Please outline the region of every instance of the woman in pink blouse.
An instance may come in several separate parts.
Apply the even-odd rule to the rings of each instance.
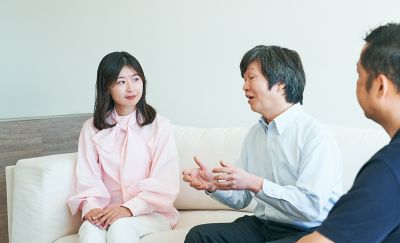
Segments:
[[[79,242],[119,242],[138,242],[142,236],[157,231],[169,230],[177,223],[178,213],[173,204],[179,190],[179,173],[177,152],[170,124],[168,120],[156,113],[155,109],[146,103],[146,80],[141,66],[135,57],[125,52],[114,52],[105,56],[100,63],[97,71],[96,94],[94,117],[85,122],[80,135],[73,191],[67,202],[73,215],[81,210],[83,223],[79,231]]]

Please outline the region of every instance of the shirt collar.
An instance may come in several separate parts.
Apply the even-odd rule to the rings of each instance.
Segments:
[[[262,116],[259,120],[260,125],[264,128],[265,132],[268,129],[272,128],[274,126],[280,135],[283,134],[289,124],[296,118],[298,114],[302,112],[302,108],[301,108],[300,104],[296,103],[289,108],[278,116],[272,121],[268,124]]]
[[[265,133],[266,133],[270,126],[265,120],[262,116],[258,119],[260,120],[258,121],[260,125],[263,129]]]
[[[111,124],[116,124],[116,123],[121,125],[125,125],[130,124],[133,120],[136,124],[136,110],[127,115],[122,116],[118,115],[118,114],[115,108],[114,109],[109,117],[111,120]]]

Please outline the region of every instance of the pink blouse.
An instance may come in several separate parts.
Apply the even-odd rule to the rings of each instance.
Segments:
[[[177,151],[169,121],[158,114],[151,124],[141,127],[136,123],[136,111],[126,116],[118,116],[115,110],[109,118],[109,122],[117,124],[113,127],[99,131],[93,126],[93,117],[85,122],[80,135],[75,174],[75,183],[72,194],[67,201],[73,215],[82,209],[82,219],[86,213],[95,208],[105,208],[109,206],[123,206],[128,208],[134,216],[157,212],[167,217],[172,227],[177,223],[178,213],[173,204],[179,191],[179,169]]]

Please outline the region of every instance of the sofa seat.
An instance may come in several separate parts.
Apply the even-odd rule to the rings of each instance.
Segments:
[[[230,210],[192,210],[188,211],[180,211],[180,216],[178,224],[174,227],[173,231],[166,231],[148,235],[142,238],[140,242],[143,243],[166,242],[183,242],[188,231],[194,226],[199,224],[210,223],[217,223],[232,222],[237,218],[245,215],[249,215],[252,213],[244,212],[238,212]],[[55,243],[78,243],[78,237],[77,233],[72,235],[64,236],[56,240]]]

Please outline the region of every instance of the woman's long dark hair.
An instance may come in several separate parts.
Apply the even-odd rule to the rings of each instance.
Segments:
[[[156,116],[156,110],[151,106],[146,103],[146,79],[142,67],[136,58],[126,52],[114,52],[105,56],[101,61],[97,70],[96,91],[96,95],[94,111],[94,126],[100,130],[112,127],[116,124],[110,124],[106,121],[114,108],[115,104],[108,89],[113,86],[116,82],[119,74],[123,67],[127,66],[135,70],[141,78],[143,83],[143,88],[142,95],[136,106],[136,119],[139,126],[144,126],[152,123]]]

